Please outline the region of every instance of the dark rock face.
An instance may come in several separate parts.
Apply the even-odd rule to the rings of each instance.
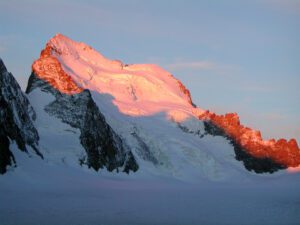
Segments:
[[[37,147],[39,138],[38,133],[33,124],[32,120],[36,119],[35,118],[35,113],[29,102],[11,73],[8,72],[4,64],[0,58],[0,173],[6,173],[6,166],[11,165],[16,165],[13,155],[10,150],[10,141],[15,141],[21,151],[27,152],[27,148],[26,145],[31,146],[35,150],[38,155],[42,157],[42,156]]]
[[[132,153],[123,143],[121,139],[106,122],[104,117],[95,103],[92,98],[89,90],[85,90],[77,94],[70,95],[61,93],[46,82],[40,79],[33,73],[32,73],[29,79],[28,86],[26,92],[29,93],[36,88],[41,88],[42,91],[52,94],[55,98],[55,100],[45,107],[45,111],[49,114],[61,119],[63,122],[68,124],[73,127],[80,129],[81,132],[80,139],[82,145],[85,149],[87,154],[87,159],[80,159],[81,163],[85,163],[97,171],[101,168],[105,167],[110,171],[117,169],[122,168],[124,172],[129,173],[129,171],[137,171],[138,165]]]
[[[1,144],[0,151],[0,174],[4,174],[6,172],[6,168],[7,166],[11,166],[16,165],[16,163],[14,157],[9,148],[10,143],[8,138],[6,134],[5,135],[4,130],[1,129],[0,132],[0,146]]]
[[[281,169],[286,169],[286,166],[280,164],[273,161],[272,159],[268,158],[261,158],[255,157],[250,154],[246,151],[237,143],[231,138],[220,128],[209,121],[204,121],[204,124],[206,133],[215,136],[221,136],[229,140],[232,145],[233,145],[236,159],[243,162],[244,166],[247,170],[252,171],[252,170],[257,173],[272,173],[277,171]]]

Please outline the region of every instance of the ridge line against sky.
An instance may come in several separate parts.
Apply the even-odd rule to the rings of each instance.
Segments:
[[[23,1],[11,0],[1,0],[0,5],[0,56],[20,83],[24,91],[31,69],[31,64],[38,57],[46,42],[57,33],[62,33],[77,41],[81,41],[91,46],[110,59],[119,59],[126,63],[153,63],[161,66],[172,73],[190,89],[194,102],[200,107],[221,113],[230,112],[238,112],[243,123],[254,128],[262,131],[264,138],[295,138],[300,142],[300,93],[299,89],[300,81],[300,0],[269,0],[239,1],[235,0],[207,1],[171,1],[139,1],[135,0],[123,1],[111,1],[27,0]]]

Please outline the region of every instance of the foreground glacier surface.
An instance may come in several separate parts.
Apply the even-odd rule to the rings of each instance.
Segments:
[[[109,225],[123,225],[127,224],[136,225],[180,225],[184,224],[239,225],[269,225],[294,225],[299,224],[300,216],[299,174],[279,174],[272,176],[251,176],[246,179],[237,179],[230,182],[213,182],[206,180],[183,181],[175,178],[156,176],[152,174],[132,173],[128,175],[121,173],[110,173],[102,170],[100,174],[88,169],[72,168],[61,164],[45,163],[36,156],[29,157],[15,150],[16,157],[24,162],[21,168],[16,168],[0,178],[0,215],[1,225],[7,225],[22,224],[27,225],[44,224],[48,225],[59,224],[63,225],[67,224],[80,225],[90,224]]]

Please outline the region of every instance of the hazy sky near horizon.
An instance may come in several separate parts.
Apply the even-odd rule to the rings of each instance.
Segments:
[[[80,0],[76,1],[66,0],[0,0],[0,56],[24,89],[31,71],[31,63],[37,58],[48,40],[57,33],[61,33],[75,40],[85,42],[110,59],[119,59],[125,63],[152,63],[160,65],[182,81],[190,90],[194,101],[199,107],[220,113],[237,112],[244,124],[260,130],[265,138],[274,137],[294,138],[300,140],[300,0],[222,0],[218,1],[184,0],[174,0],[170,1],[158,0],[147,1],[141,0],[98,1],[94,0]]]

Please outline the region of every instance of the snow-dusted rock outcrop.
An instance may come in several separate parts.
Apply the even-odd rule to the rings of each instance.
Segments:
[[[33,124],[33,120],[36,118],[35,112],[29,102],[27,98],[14,78],[12,74],[8,72],[2,60],[0,58],[0,173],[5,173],[7,165],[16,165],[17,162],[15,160],[13,154],[10,149],[10,143],[15,142],[20,150],[26,152],[28,151],[28,148],[32,148],[38,155],[42,157],[42,154],[39,152],[38,147],[39,135]]]

